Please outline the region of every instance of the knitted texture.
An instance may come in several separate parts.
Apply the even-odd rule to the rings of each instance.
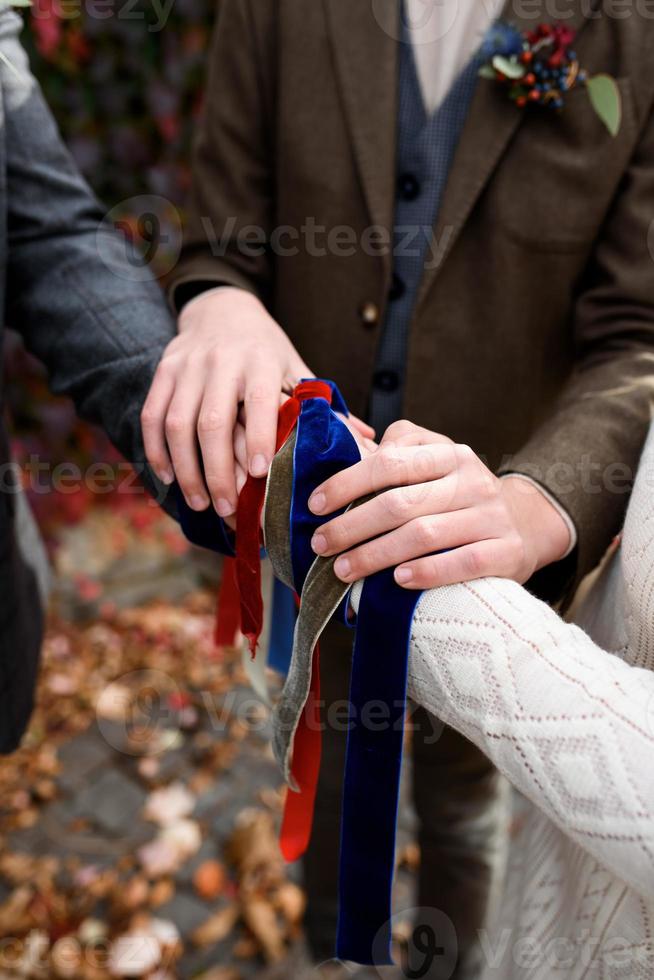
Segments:
[[[654,512],[654,431],[645,449],[627,517],[622,543],[587,597],[581,616],[593,635],[567,622],[513,581],[488,579],[427,592],[419,602],[412,631],[409,688],[412,698],[480,747],[514,787],[510,851],[499,917],[480,937],[485,961],[484,978],[583,978],[654,978]]]

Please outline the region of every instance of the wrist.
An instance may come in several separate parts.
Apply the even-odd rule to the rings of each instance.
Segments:
[[[201,323],[206,316],[219,316],[224,313],[232,313],[237,312],[247,316],[256,313],[268,314],[260,301],[253,293],[239,287],[221,284],[200,293],[184,305],[179,315],[178,322],[178,333],[186,332]]]
[[[572,540],[570,527],[558,510],[537,485],[518,476],[507,476],[502,479],[502,492],[525,546],[526,579],[542,568],[564,558],[571,548]]]

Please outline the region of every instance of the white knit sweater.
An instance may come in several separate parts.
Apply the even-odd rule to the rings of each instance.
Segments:
[[[654,507],[654,430],[646,446],[628,513],[622,543],[600,575],[577,617],[587,631],[566,622],[516,583],[492,578],[424,593],[417,609],[412,633],[409,684],[411,697],[479,746],[513,785],[514,815],[507,873],[498,921],[480,936],[485,960],[484,980],[583,978],[634,980],[654,978]]]

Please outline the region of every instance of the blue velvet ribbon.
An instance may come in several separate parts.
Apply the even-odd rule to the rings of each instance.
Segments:
[[[379,966],[393,963],[390,953],[390,923],[397,815],[403,749],[409,643],[413,616],[421,592],[403,589],[395,583],[392,568],[371,575],[364,584],[358,611],[350,688],[350,712],[343,793],[339,887],[339,913],[336,954],[341,959]]]
[[[294,581],[296,592],[300,595],[307,575],[316,558],[311,546],[311,540],[318,527],[325,522],[325,518],[314,515],[308,508],[309,498],[317,487],[332,476],[359,461],[361,457],[357,443],[349,430],[334,412],[340,411],[347,415],[347,410],[338,389],[333,385],[332,406],[324,399],[319,397],[308,399],[302,402],[297,425],[294,458],[293,491],[291,505],[291,532],[290,547]],[[330,515],[331,519],[344,511],[340,510]]]
[[[276,578],[273,585],[272,613],[271,617],[267,665],[271,668],[284,676],[288,674],[292,654],[293,638],[297,614],[295,596],[292,590]]]
[[[184,534],[191,543],[197,546],[212,550],[229,557],[235,557],[234,535],[232,531],[218,515],[211,505],[204,511],[198,512],[189,507],[177,483],[175,487],[178,513],[181,527]]]

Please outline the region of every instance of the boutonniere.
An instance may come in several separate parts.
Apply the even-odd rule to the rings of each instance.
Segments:
[[[492,26],[482,45],[482,54],[487,60],[479,70],[482,77],[496,80],[507,88],[508,97],[521,109],[532,103],[556,110],[562,109],[567,95],[575,88],[584,87],[588,94],[591,106],[613,136],[617,135],[621,125],[622,107],[620,91],[614,78],[607,74],[590,75],[581,68],[573,48],[575,31],[561,23],[544,23],[532,30],[522,32],[510,24],[500,21]]]

